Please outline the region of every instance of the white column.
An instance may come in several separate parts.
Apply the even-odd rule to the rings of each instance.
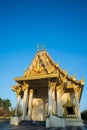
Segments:
[[[32,118],[32,108],[33,96],[33,89],[30,89],[29,97],[28,110],[28,115],[30,121]]]
[[[56,107],[55,94],[55,87],[53,87],[52,90],[52,110],[53,114],[56,114]]]
[[[48,115],[52,115],[52,89],[49,85],[48,88]]]
[[[57,115],[60,116],[61,116],[61,106],[60,97],[59,88],[57,86],[56,90],[57,96]]]
[[[77,115],[78,119],[81,119],[80,108],[79,109],[80,106],[79,105],[78,94],[79,93],[75,92],[75,99],[76,103]]]
[[[46,103],[46,99],[44,97],[43,100],[43,120],[45,120],[46,112],[46,108],[45,110],[46,106],[45,108]]]
[[[26,87],[25,85],[24,87],[24,92],[23,101],[22,112],[23,110],[22,117],[23,121],[24,120],[26,115],[27,105],[28,99],[28,86]]]
[[[17,115],[17,112],[19,108],[20,102],[20,94],[17,94],[17,103],[15,111],[15,115]]]

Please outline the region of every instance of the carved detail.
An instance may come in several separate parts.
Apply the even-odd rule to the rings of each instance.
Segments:
[[[38,73],[40,73],[44,70],[43,67],[37,67],[33,68],[33,72],[34,71]]]
[[[17,85],[15,87],[13,84],[12,89],[12,90],[16,92],[16,96],[20,95],[21,90],[22,91],[21,87]]]
[[[29,89],[31,90],[28,92],[33,93],[33,89]]]
[[[27,77],[28,75],[28,71],[26,69],[24,72],[24,77]]]
[[[29,84],[28,84],[24,82],[23,86],[22,87],[23,92],[24,91],[29,88]]]
[[[48,81],[48,86],[51,87],[55,87],[57,83],[55,82]]]

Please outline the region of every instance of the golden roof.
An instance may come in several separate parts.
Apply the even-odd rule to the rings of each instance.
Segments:
[[[84,85],[84,79],[80,80],[76,80],[76,76],[75,75],[73,76],[69,76],[67,72],[67,71],[62,70],[59,66],[59,65],[55,63],[49,55],[47,51],[45,50],[41,51],[37,51],[37,52],[31,64],[28,69],[24,71],[24,76],[20,77],[16,77],[15,79],[16,81],[27,80],[35,79],[44,78],[57,77],[60,73],[64,78],[65,76],[67,80],[71,81],[76,84],[79,85]]]
[[[70,87],[68,88],[73,88],[73,86],[77,86],[78,89],[78,87],[80,88],[79,91],[79,100],[80,100],[84,84],[84,78],[80,79],[82,80],[77,80],[76,77],[76,75],[72,76],[69,76],[67,71],[65,71],[62,69],[61,69],[59,65],[55,63],[49,55],[47,51],[45,50],[41,51],[37,51],[37,52],[33,60],[32,61],[32,62],[28,69],[24,71],[24,76],[20,77],[16,77],[15,80],[17,82],[21,84],[23,84],[23,81],[32,81],[34,80],[54,78],[58,79],[59,82],[60,80],[64,83],[67,82],[67,88]],[[70,85],[68,85],[69,83],[70,81]]]

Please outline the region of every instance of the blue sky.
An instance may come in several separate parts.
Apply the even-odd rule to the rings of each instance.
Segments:
[[[22,76],[25,69],[27,69],[36,53],[37,49],[37,44],[45,44],[48,52],[55,62],[59,63],[61,68],[65,70],[68,70],[69,75],[74,75],[75,72],[78,80],[79,79],[80,80],[84,75],[85,80],[85,84],[82,96],[81,103],[80,101],[81,111],[87,108],[87,0],[0,0],[0,80],[0,97],[4,99],[8,97],[11,101],[13,108],[16,104],[16,98],[15,93],[11,91],[11,86],[12,84],[16,84],[14,80],[14,77]]]

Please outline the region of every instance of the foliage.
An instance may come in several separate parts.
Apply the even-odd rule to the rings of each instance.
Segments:
[[[3,108],[4,110],[8,110],[9,112],[9,108],[11,105],[10,100],[9,99],[5,99],[4,101],[3,99]]]
[[[7,116],[11,115],[10,114],[10,112],[9,108],[11,105],[11,104],[9,99],[1,99],[0,97],[0,116],[4,116],[2,117]]]
[[[87,110],[85,110],[81,112],[81,117],[86,124],[87,122]]]
[[[0,97],[0,107],[2,107],[2,99]]]

